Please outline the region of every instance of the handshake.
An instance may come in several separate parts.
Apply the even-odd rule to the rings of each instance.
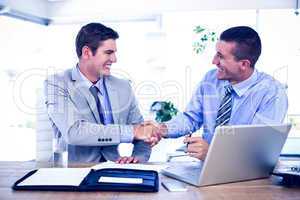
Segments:
[[[167,134],[167,126],[164,124],[159,124],[155,122],[151,121],[145,121],[144,123],[137,125],[134,126],[134,138],[138,140],[142,140],[147,143],[152,147],[158,143],[161,139],[161,138],[165,138]]]

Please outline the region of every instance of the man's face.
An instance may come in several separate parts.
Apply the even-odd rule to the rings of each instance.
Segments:
[[[217,66],[218,69],[217,74],[217,78],[220,80],[227,80],[233,84],[241,81],[241,62],[235,60],[235,58],[233,54],[232,53],[235,48],[235,42],[226,42],[221,40],[217,42],[216,47],[216,54],[213,59],[213,64]]]
[[[90,72],[91,70],[93,74],[99,75],[103,75],[105,76],[110,75],[110,70],[112,63],[114,63],[117,61],[116,56],[115,54],[117,50],[116,47],[116,41],[113,39],[108,39],[104,41],[103,41],[96,51],[95,55],[91,55],[89,60],[90,66]]]

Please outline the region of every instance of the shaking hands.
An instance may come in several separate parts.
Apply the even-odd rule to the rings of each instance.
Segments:
[[[161,139],[161,138],[166,137],[167,129],[166,125],[162,124],[159,124],[155,122],[150,121],[146,121],[142,124],[136,125],[134,127],[134,138],[140,140],[142,140],[152,146],[156,145]]]

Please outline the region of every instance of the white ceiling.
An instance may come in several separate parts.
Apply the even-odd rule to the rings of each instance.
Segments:
[[[270,9],[295,8],[296,4],[296,0],[125,0],[53,0],[0,0],[0,4],[8,6],[13,9],[32,15],[50,19],[57,23],[62,23],[66,22],[73,23],[97,18],[99,20],[103,21],[136,20],[153,19],[165,12],[182,11],[212,10],[219,9],[256,9],[263,8]]]

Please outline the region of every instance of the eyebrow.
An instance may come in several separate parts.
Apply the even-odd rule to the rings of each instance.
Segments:
[[[225,56],[223,54],[218,51],[217,52],[218,56]]]
[[[106,53],[114,53],[116,51],[112,50],[108,49],[110,50],[105,50]]]

